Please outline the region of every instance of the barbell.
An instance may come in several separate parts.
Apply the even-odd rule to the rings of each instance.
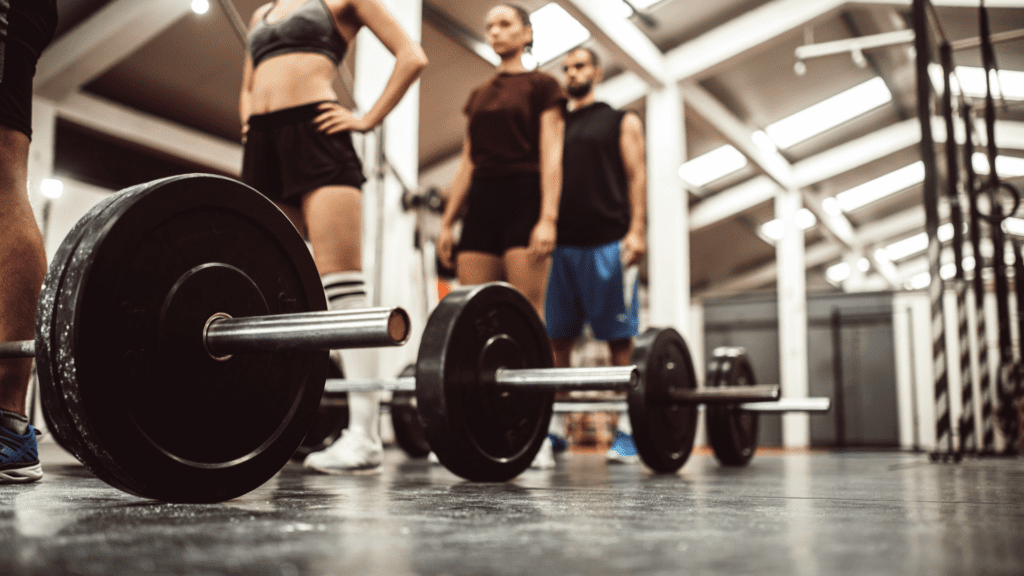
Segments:
[[[549,419],[554,410],[571,411],[572,403],[554,403],[556,391],[606,390],[627,392],[627,401],[614,406],[629,411],[638,452],[646,465],[657,472],[674,472],[682,467],[692,450],[697,424],[697,406],[705,404],[709,441],[720,461],[731,466],[748,463],[756,447],[757,411],[827,411],[828,398],[781,400],[779,385],[757,385],[743,349],[716,349],[705,388],[698,389],[691,356],[683,338],[673,329],[650,328],[636,339],[630,367],[552,368],[551,345],[538,315],[524,296],[506,284],[494,283],[455,290],[439,304],[428,320],[421,343],[414,375],[388,380],[328,380],[324,389],[325,399],[356,391],[390,391],[414,395],[427,441],[443,465],[456,474],[473,481],[502,481],[515,477],[529,466],[547,435]]]
[[[102,200],[75,225],[58,248],[46,275],[37,309],[35,340],[0,344],[0,358],[35,357],[44,411],[62,444],[97,477],[131,494],[173,502],[212,502],[230,499],[256,488],[283,467],[299,445],[318,406],[326,376],[329,349],[401,345],[409,338],[409,316],[399,308],[380,308],[341,312],[327,312],[324,292],[309,250],[288,219],[268,200],[243,184],[218,176],[186,174],[135,186]]]

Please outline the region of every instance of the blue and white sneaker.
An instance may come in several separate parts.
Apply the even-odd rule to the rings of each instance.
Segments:
[[[612,445],[606,453],[606,460],[611,463],[634,463],[639,462],[639,457],[632,435],[626,434],[618,430],[615,440]]]
[[[28,434],[20,436],[0,425],[0,484],[11,483],[25,483],[37,481],[42,478],[42,469],[38,456],[37,436],[39,433],[32,426],[28,426]]]

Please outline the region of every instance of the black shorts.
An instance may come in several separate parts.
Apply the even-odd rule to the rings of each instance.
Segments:
[[[2,64],[2,72],[0,78],[0,123],[25,134],[31,138],[32,132],[31,110],[34,78],[39,55],[53,39],[57,23],[56,0],[0,0],[0,13],[7,6],[7,13],[2,15],[7,24],[5,31],[0,23],[0,56]]]
[[[501,256],[510,248],[529,246],[531,232],[539,220],[541,203],[540,177],[536,173],[501,177],[474,178],[468,196],[468,203],[458,250],[488,253]]]
[[[242,181],[276,202],[300,205],[303,195],[324,186],[341,185],[359,188],[365,181],[361,162],[354,149],[350,133],[346,131],[330,135],[318,131],[313,121],[320,113],[319,107],[322,101],[263,114],[250,116],[243,158]]]

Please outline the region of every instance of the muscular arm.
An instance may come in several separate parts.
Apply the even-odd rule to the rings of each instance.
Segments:
[[[470,154],[471,148],[470,138],[467,133],[464,143],[457,170],[452,182],[446,194],[447,201],[436,246],[438,256],[443,264],[450,268],[454,266],[453,253],[454,240],[452,227],[456,219],[464,213],[466,206],[466,201],[471,183],[473,171],[473,166]]]
[[[351,0],[351,5],[357,17],[383,44],[396,58],[395,68],[381,95],[373,106],[362,118],[364,131],[372,128],[382,122],[389,112],[394,109],[428,63],[427,57],[419,44],[413,41],[379,0]]]
[[[541,200],[540,218],[531,233],[529,251],[534,257],[544,258],[551,254],[554,249],[557,238],[557,224],[562,182],[562,157],[564,130],[564,119],[559,108],[549,108],[541,113],[540,122],[540,148],[539,152]]]
[[[636,264],[646,251],[646,191],[647,181],[646,177],[645,144],[642,124],[638,116],[628,112],[622,119],[620,139],[620,148],[627,179],[631,209],[630,227],[624,240],[625,255],[628,264]]]

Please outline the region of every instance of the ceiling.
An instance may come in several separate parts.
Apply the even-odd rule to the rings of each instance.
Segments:
[[[627,20],[677,69],[685,69],[688,62],[719,51],[726,55],[682,76],[684,101],[695,89],[712,97],[726,112],[716,115],[686,107],[685,137],[687,157],[693,158],[730,142],[727,126],[740,126],[749,133],[879,75],[894,96],[890,103],[780,152],[807,197],[825,198],[918,160],[917,140],[899,140],[917,120],[912,54],[908,44],[865,50],[866,63],[859,67],[848,53],[808,60],[804,76],[794,73],[795,51],[798,46],[908,29],[910,0],[868,0],[844,2],[837,0],[664,0],[643,11],[656,22],[651,27],[635,15]],[[201,138],[214,149],[237,155],[238,102],[243,54],[241,45],[215,0],[209,12],[199,16],[186,9],[189,0],[57,0],[61,20],[57,39],[84,43],[94,56],[83,56],[71,73],[40,88],[39,96],[55,100],[64,123],[90,125],[88,110],[76,97],[87,96],[91,105],[109,104],[127,114],[139,113]],[[691,279],[695,297],[710,297],[737,291],[774,288],[775,247],[758,233],[760,225],[773,218],[771,195],[749,193],[765,179],[763,168],[751,161],[745,169],[691,191]],[[422,44],[431,62],[421,78],[419,159],[422,172],[442,164],[459,150],[465,127],[461,109],[469,90],[491,76],[494,67],[467,47],[467,38],[481,41],[483,19],[491,3],[462,0],[426,0]],[[851,226],[857,248],[870,255],[876,248],[923,230],[920,185],[839,217]],[[822,271],[851,254],[850,243],[837,239],[835,222],[819,223],[806,233],[810,289],[829,288]],[[977,9],[970,0],[935,0],[940,24],[949,40],[977,36]],[[89,134],[192,164],[204,164],[199,154],[164,148],[126,130],[87,125]],[[636,90],[635,64],[620,51],[593,38],[587,42],[605,58],[609,87],[617,80]],[[994,32],[1024,28],[1024,1],[989,0]],[[1024,45],[1019,41],[997,45],[997,59],[1001,69],[1024,71]],[[618,92],[619,103],[644,113],[644,84],[634,93]],[[1001,121],[1024,124],[1024,106],[1013,101],[998,113]],[[978,49],[956,52],[958,65],[980,66]],[[264,0],[233,0],[245,20]],[[73,178],[89,178],[75,171],[76,162],[58,162],[57,170]],[[74,35],[90,26],[99,33],[96,47]],[[885,275],[873,274],[861,288],[886,288]],[[230,172],[231,160],[206,164],[211,171]],[[1023,145],[1002,150],[1004,155],[1024,157]],[[529,11],[547,4],[549,0],[523,0]],[[141,11],[139,18],[118,18],[132,10]],[[557,60],[542,67],[557,75]],[[99,70],[74,72],[92,66]]]

